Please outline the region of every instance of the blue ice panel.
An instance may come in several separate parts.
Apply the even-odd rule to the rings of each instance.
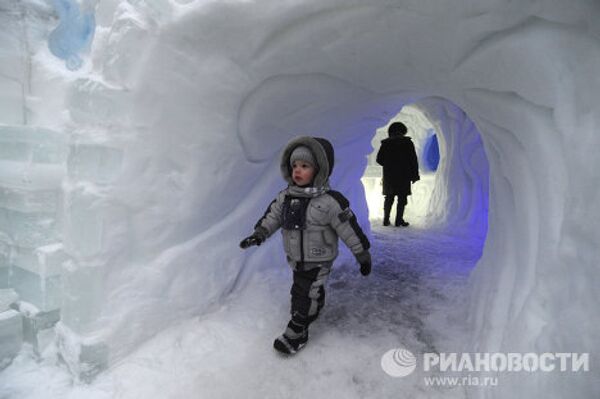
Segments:
[[[424,153],[425,163],[428,169],[432,171],[436,171],[438,167],[440,158],[439,147],[437,137],[437,135],[433,134],[427,140],[424,149]]]

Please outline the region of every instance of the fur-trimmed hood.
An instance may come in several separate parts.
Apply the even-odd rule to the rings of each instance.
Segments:
[[[332,144],[326,139],[322,138],[306,136],[301,136],[291,140],[286,146],[283,151],[280,165],[282,176],[290,185],[294,184],[292,177],[292,169],[290,163],[290,157],[295,148],[299,146],[305,146],[309,148],[313,154],[318,170],[313,182],[313,187],[323,187],[328,183],[328,179],[332,172],[334,165],[334,152]]]

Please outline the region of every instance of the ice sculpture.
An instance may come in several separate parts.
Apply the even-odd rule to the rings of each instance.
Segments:
[[[96,0],[51,0],[60,19],[60,23],[50,34],[48,40],[48,45],[51,52],[57,57],[65,60],[65,64],[68,69],[73,70],[79,69],[84,61],[81,58],[80,53],[89,47],[93,39],[96,25],[94,11]]]

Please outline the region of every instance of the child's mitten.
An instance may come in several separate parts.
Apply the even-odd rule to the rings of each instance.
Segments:
[[[363,276],[367,276],[369,275],[371,271],[372,263],[370,252],[368,250],[364,250],[364,251],[356,255],[356,259],[360,265],[360,271]]]
[[[253,234],[241,241],[239,245],[243,249],[245,249],[251,246],[255,245],[260,246],[266,239],[267,234],[264,228],[260,227],[258,228],[257,228]]]

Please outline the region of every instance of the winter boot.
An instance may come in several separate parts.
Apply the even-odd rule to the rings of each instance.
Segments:
[[[291,355],[296,353],[305,346],[308,340],[308,333],[307,331],[302,335],[296,339],[289,338],[284,334],[275,339],[273,346],[279,352],[287,355]]]
[[[308,328],[305,326],[297,323],[292,319],[289,323],[284,333],[274,340],[273,347],[278,351],[285,354],[294,354],[304,347],[308,340]]]
[[[405,227],[409,225],[409,223],[405,221],[404,221],[403,217],[404,209],[405,205],[400,203],[400,198],[397,207],[397,211],[396,215],[395,224],[396,227],[400,226]]]

